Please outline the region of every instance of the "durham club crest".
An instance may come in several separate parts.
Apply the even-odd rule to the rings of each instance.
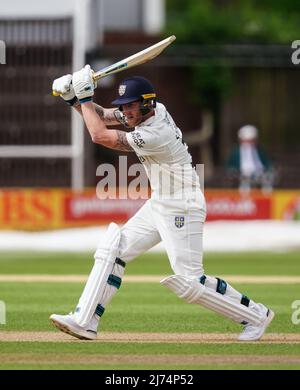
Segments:
[[[178,228],[182,228],[184,226],[184,222],[185,218],[182,216],[176,216],[175,219],[175,226]]]
[[[120,85],[119,87],[119,91],[118,91],[120,96],[123,96],[126,90],[126,85]]]

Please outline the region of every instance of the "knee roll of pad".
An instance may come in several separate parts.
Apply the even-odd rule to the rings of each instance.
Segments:
[[[173,275],[164,279],[160,283],[167,286],[169,288],[177,295],[181,298],[186,300],[189,303],[197,303],[205,291],[205,287],[200,283],[198,279],[190,279],[180,275]]]
[[[96,251],[94,255],[95,262],[103,261],[107,262],[114,263],[119,254],[119,246],[121,234],[119,226],[115,223],[111,223],[108,228],[106,232],[100,240]]]

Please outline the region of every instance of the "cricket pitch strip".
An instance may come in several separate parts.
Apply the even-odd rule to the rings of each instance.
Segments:
[[[126,332],[122,333],[116,332],[99,332],[97,341],[81,341],[73,337],[63,333],[54,331],[50,332],[18,331],[0,331],[0,342],[55,342],[91,343],[99,342],[104,343],[163,343],[186,344],[229,344],[233,343],[244,344],[245,342],[236,341],[238,334],[232,333],[162,333]],[[266,344],[300,344],[300,334],[296,333],[266,333],[263,337],[257,344],[265,343]],[[247,343],[253,344],[252,341]]]

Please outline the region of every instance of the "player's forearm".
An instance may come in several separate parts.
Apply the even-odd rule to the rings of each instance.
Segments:
[[[97,103],[93,103],[96,113],[97,113],[105,124],[107,126],[114,125],[118,125],[120,124],[116,119],[114,115],[114,113],[115,109],[113,108],[110,109],[101,107],[102,106],[95,104]],[[81,106],[79,102],[78,102],[74,104],[73,107],[80,115],[82,115],[82,111]]]
[[[114,114],[115,108],[104,108],[101,106],[94,103],[94,106],[97,113],[103,121],[107,126],[114,125],[118,125],[120,124],[116,119]]]
[[[81,106],[81,111],[86,125],[91,136],[93,142],[105,146],[105,147],[121,151],[129,152],[133,152],[132,148],[129,144],[126,136],[126,132],[115,129],[107,129],[106,125],[99,115],[97,114],[95,106],[91,103],[86,103]]]
[[[95,106],[91,101],[90,103],[86,103],[80,106],[80,108],[76,108],[78,112],[79,109],[82,115],[93,142],[96,143],[102,144],[102,142],[107,135],[108,130],[104,122],[99,115],[96,110]]]

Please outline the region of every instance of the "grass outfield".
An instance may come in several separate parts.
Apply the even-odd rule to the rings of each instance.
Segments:
[[[286,253],[274,252],[270,253],[266,252],[248,253],[207,253],[204,257],[204,265],[207,274],[218,275],[218,274],[259,275],[300,275],[300,252],[290,252]],[[66,253],[32,252],[25,253],[21,252],[0,252],[0,266],[1,274],[80,274],[89,273],[93,263],[93,253]],[[166,254],[146,254],[136,259],[127,265],[126,270],[126,274],[164,274],[168,275],[171,271]]]
[[[50,369],[227,369],[300,369],[300,343],[289,341],[279,341],[251,343],[237,343],[233,337],[231,342],[204,342],[200,341],[186,342],[178,339],[178,342],[129,341],[117,342],[106,341],[96,342],[82,342],[66,335],[64,342],[56,342],[61,335],[49,322],[48,318],[51,313],[66,313],[74,309],[83,287],[83,283],[0,282],[0,299],[6,303],[7,311],[7,325],[0,325],[0,332],[46,332],[54,337],[51,342],[35,341],[0,341],[0,369],[29,369],[33,368]],[[101,326],[102,332],[113,332],[126,335],[135,332],[149,334],[219,333],[231,335],[240,331],[239,326],[197,305],[188,305],[158,283],[123,283],[120,291],[114,298],[102,319]],[[300,252],[283,253],[272,253],[206,254],[205,259],[206,273],[213,275],[257,275],[300,276]],[[50,274],[55,275],[74,274],[88,274],[93,262],[91,254],[0,253],[0,266],[1,274]],[[235,284],[236,288],[251,298],[264,302],[275,311],[276,316],[267,332],[271,334],[284,333],[297,335],[300,330],[300,325],[294,325],[291,320],[292,311],[291,304],[294,300],[300,300],[300,284],[267,284],[252,283],[250,284]],[[166,255],[150,254],[141,257],[127,266],[126,275],[166,275],[171,274]]]

